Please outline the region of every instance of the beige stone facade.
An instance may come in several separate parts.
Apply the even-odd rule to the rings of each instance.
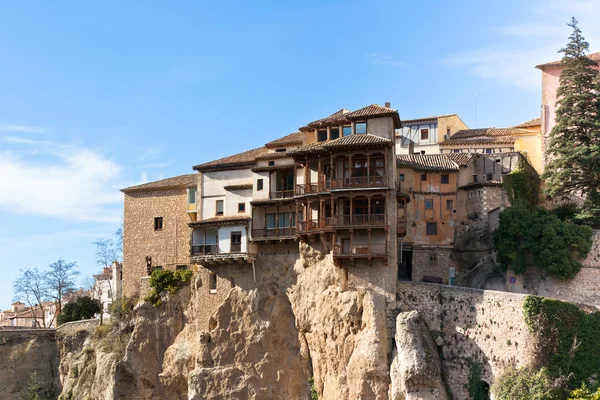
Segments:
[[[139,295],[140,289],[140,278],[148,275],[146,257],[152,257],[151,267],[174,270],[178,267],[189,266],[190,242],[190,230],[188,226],[190,219],[187,212],[187,185],[183,184],[178,187],[130,190],[125,189],[124,204],[124,234],[123,257],[123,295],[128,298]],[[155,218],[162,218],[161,227],[155,226]]]

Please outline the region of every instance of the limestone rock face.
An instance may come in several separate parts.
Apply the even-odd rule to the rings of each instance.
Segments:
[[[447,396],[441,376],[440,363],[436,345],[426,325],[416,310],[399,314],[396,321],[396,345],[390,370],[391,383],[389,396],[391,400],[445,400]]]

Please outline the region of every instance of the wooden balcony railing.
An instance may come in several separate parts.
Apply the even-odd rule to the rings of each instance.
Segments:
[[[321,229],[329,228],[331,227],[332,219],[331,217],[325,217],[327,218],[309,220],[307,221],[298,221],[298,231],[300,232],[313,231]]]
[[[294,197],[294,190],[282,190],[278,191],[274,191],[270,192],[270,199],[283,199],[290,198]]]
[[[284,228],[277,228],[255,229],[252,230],[252,238],[256,239],[279,238],[292,237],[296,234],[296,227],[286,227]]]
[[[363,215],[349,215],[335,216],[333,219],[333,226],[344,226],[367,225],[383,225],[387,224],[387,216],[384,214],[367,214]]]
[[[351,188],[357,188],[380,187],[388,187],[388,180],[386,176],[371,176],[369,177],[359,177],[337,178],[332,181],[332,189]]]
[[[219,248],[217,244],[195,244],[197,245],[192,245],[192,253],[191,251],[192,256],[199,255],[205,255],[218,254],[220,253]]]
[[[295,194],[298,195],[302,195],[314,193],[318,193],[318,185],[316,184],[307,184],[309,185],[301,184],[297,184],[296,187]]]
[[[241,252],[241,243],[231,243],[230,246],[230,252],[233,253],[237,253]]]
[[[371,244],[347,244],[341,245],[335,244],[333,250],[333,254],[339,256],[362,257],[375,255],[376,256],[387,255],[387,243],[375,244]]]

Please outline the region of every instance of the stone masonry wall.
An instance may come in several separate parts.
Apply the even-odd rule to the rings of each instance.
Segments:
[[[187,203],[186,188],[176,189],[148,191],[127,193],[124,197],[124,235],[123,258],[123,296],[128,297],[136,296],[140,290],[140,277],[147,276],[145,256],[152,256],[152,266],[161,266],[165,269],[175,269],[176,265],[189,265],[190,231],[188,225],[190,221],[186,211]],[[154,230],[154,217],[163,217],[163,229],[159,231]]]
[[[28,380],[32,373],[37,373],[39,379],[48,393],[52,393],[55,397],[60,391],[60,383],[58,375],[58,366],[59,360],[54,329],[37,329],[35,330],[22,330],[0,331],[0,400],[13,400],[17,398],[19,393],[26,385]]]
[[[421,282],[424,276],[441,277],[444,283],[448,283],[449,279],[449,268],[456,266],[452,256],[453,247],[440,247],[413,247],[413,259],[412,280],[416,282]]]
[[[465,384],[468,380],[471,367],[475,363],[481,366],[483,380],[491,386],[496,378],[500,376],[507,367],[512,366],[518,367],[527,365],[533,361],[534,336],[530,333],[524,321],[522,307],[525,296],[516,294],[423,283],[399,282],[397,296],[397,313],[416,309],[424,319],[441,350],[443,370],[447,377],[446,381],[456,400],[469,399],[468,389]]]

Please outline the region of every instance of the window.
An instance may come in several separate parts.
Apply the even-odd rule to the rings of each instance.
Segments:
[[[348,125],[349,126],[343,126],[343,136],[348,136],[348,135],[352,134],[352,127]]]
[[[360,122],[355,124],[355,133],[358,134],[366,134],[367,132],[367,123],[365,122]]]
[[[217,277],[215,273],[211,273],[210,275],[209,284],[209,289],[211,293],[216,293],[217,285]]]
[[[216,215],[218,216],[222,216],[224,213],[223,207],[224,205],[224,201],[222,200],[216,200]]]
[[[451,135],[451,129],[449,128],[446,129],[446,134],[448,137],[448,139]]]
[[[421,181],[426,181],[427,179],[427,175],[425,174],[421,174]]]
[[[285,148],[279,148],[274,151],[278,153],[282,153],[286,152],[286,149]]]
[[[186,265],[177,265],[176,268],[176,270],[187,270],[188,268],[188,266]]]
[[[420,132],[420,141],[429,140],[429,129],[421,129]]]
[[[327,139],[327,130],[320,130],[318,131],[317,132],[317,141],[319,142],[326,141]]]
[[[331,140],[338,139],[339,137],[339,128],[335,127],[337,128],[330,128],[330,138]]]
[[[429,235],[437,235],[437,223],[435,222],[427,222],[426,225],[426,234]]]
[[[399,174],[399,181],[403,182],[405,179],[405,175],[403,174]]]
[[[493,174],[491,173],[487,173],[486,178],[489,181],[493,180]]]
[[[479,196],[477,197],[482,197],[482,190],[478,190],[477,195]]]
[[[442,174],[441,177],[441,183],[444,184],[448,184],[449,182],[449,175],[447,174]]]
[[[473,174],[473,182],[477,182],[478,180],[478,176],[475,174]]]
[[[241,241],[242,235],[241,231],[233,231],[235,232],[231,232],[231,237],[230,235],[231,241],[231,246],[230,251],[233,252],[241,252]]]
[[[420,153],[422,155],[426,154],[425,150],[421,150]]]
[[[163,217],[155,217],[154,220],[154,229],[155,231],[162,230],[163,228]]]
[[[437,255],[434,253],[430,253],[429,256],[429,261],[432,262],[436,262],[437,260]]]
[[[188,204],[196,204],[196,189],[194,188],[189,188],[187,192]]]
[[[446,209],[449,210],[453,210],[453,201],[451,200],[446,200]]]
[[[275,161],[268,161],[268,166],[274,166],[275,165]]]
[[[259,191],[263,190],[263,179],[258,179],[257,182],[257,191]]]
[[[485,149],[485,153],[488,154],[489,154],[493,153],[493,149]]]
[[[238,203],[238,212],[240,213],[244,213],[246,210],[245,203]]]
[[[459,149],[455,149],[454,148],[453,153],[459,153],[462,151]]]
[[[424,200],[425,210],[432,210],[433,208],[433,199],[426,199]]]

